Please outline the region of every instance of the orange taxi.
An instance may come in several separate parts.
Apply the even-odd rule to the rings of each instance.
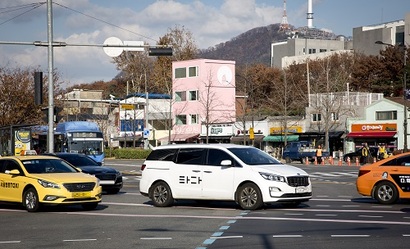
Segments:
[[[356,183],[357,191],[364,196],[370,196],[382,204],[390,204],[394,203],[400,199],[410,198],[410,152],[399,154],[379,161],[369,165],[362,166],[359,170],[358,177]]]

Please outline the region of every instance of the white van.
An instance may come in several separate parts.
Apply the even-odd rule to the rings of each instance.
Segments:
[[[142,166],[142,177],[140,181],[140,190],[141,194],[150,198],[155,206],[162,207],[171,206],[175,200],[187,199],[200,201],[207,200],[236,201],[245,210],[254,210],[262,207],[264,203],[282,202],[291,205],[296,206],[312,197],[312,188],[309,176],[306,172],[296,167],[283,164],[268,154],[254,147],[230,144],[177,144],[160,146],[151,152]]]

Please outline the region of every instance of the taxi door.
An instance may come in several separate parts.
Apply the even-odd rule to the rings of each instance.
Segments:
[[[175,163],[172,167],[170,171],[171,177],[170,187],[174,198],[182,198],[193,199],[201,197],[202,184],[203,184],[202,176],[201,167],[204,163],[205,158],[206,154],[206,149],[202,148],[185,148],[179,150]]]
[[[382,177],[387,177],[391,179],[398,187],[400,194],[400,198],[410,198],[410,156],[403,156],[387,162],[383,164],[379,167],[379,172]]]
[[[17,202],[21,202],[22,198],[22,191],[25,185],[24,176],[20,175],[12,175],[8,173],[12,170],[15,169],[19,170],[22,175],[22,171],[19,164],[15,161],[11,159],[2,159],[0,162],[0,200],[4,201]]]
[[[205,199],[232,200],[235,191],[234,187],[235,183],[234,180],[236,167],[235,166],[235,160],[228,154],[224,151],[219,149],[209,149],[207,156],[206,164],[201,166],[202,178],[202,197]],[[233,164],[229,166],[222,166],[221,163],[224,160],[230,160]]]

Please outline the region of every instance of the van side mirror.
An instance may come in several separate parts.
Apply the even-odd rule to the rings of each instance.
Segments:
[[[222,166],[232,166],[232,161],[230,160],[222,160],[220,164]]]

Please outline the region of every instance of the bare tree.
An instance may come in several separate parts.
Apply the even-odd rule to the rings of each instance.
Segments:
[[[350,106],[345,104],[345,98],[344,93],[351,77],[351,74],[354,62],[352,55],[346,53],[344,54],[335,54],[335,55],[314,61],[310,65],[312,66],[310,71],[312,74],[307,76],[312,78],[313,85],[312,83],[313,94],[317,94],[314,98],[310,99],[310,108],[315,109],[318,116],[317,122],[311,123],[311,129],[320,132],[324,132],[325,136],[324,147],[329,151],[329,132],[340,126],[339,118],[352,111]]]
[[[209,143],[209,129],[212,125],[221,123],[226,121],[232,119],[232,115],[231,111],[233,108],[233,106],[228,106],[222,101],[223,95],[220,94],[220,89],[215,82],[217,81],[214,79],[212,71],[210,70],[207,76],[207,80],[203,83],[205,87],[204,91],[200,93],[199,100],[202,107],[202,114],[201,118],[203,118],[201,122],[202,125],[205,125],[206,131],[206,143]],[[232,87],[231,85],[226,87]]]

